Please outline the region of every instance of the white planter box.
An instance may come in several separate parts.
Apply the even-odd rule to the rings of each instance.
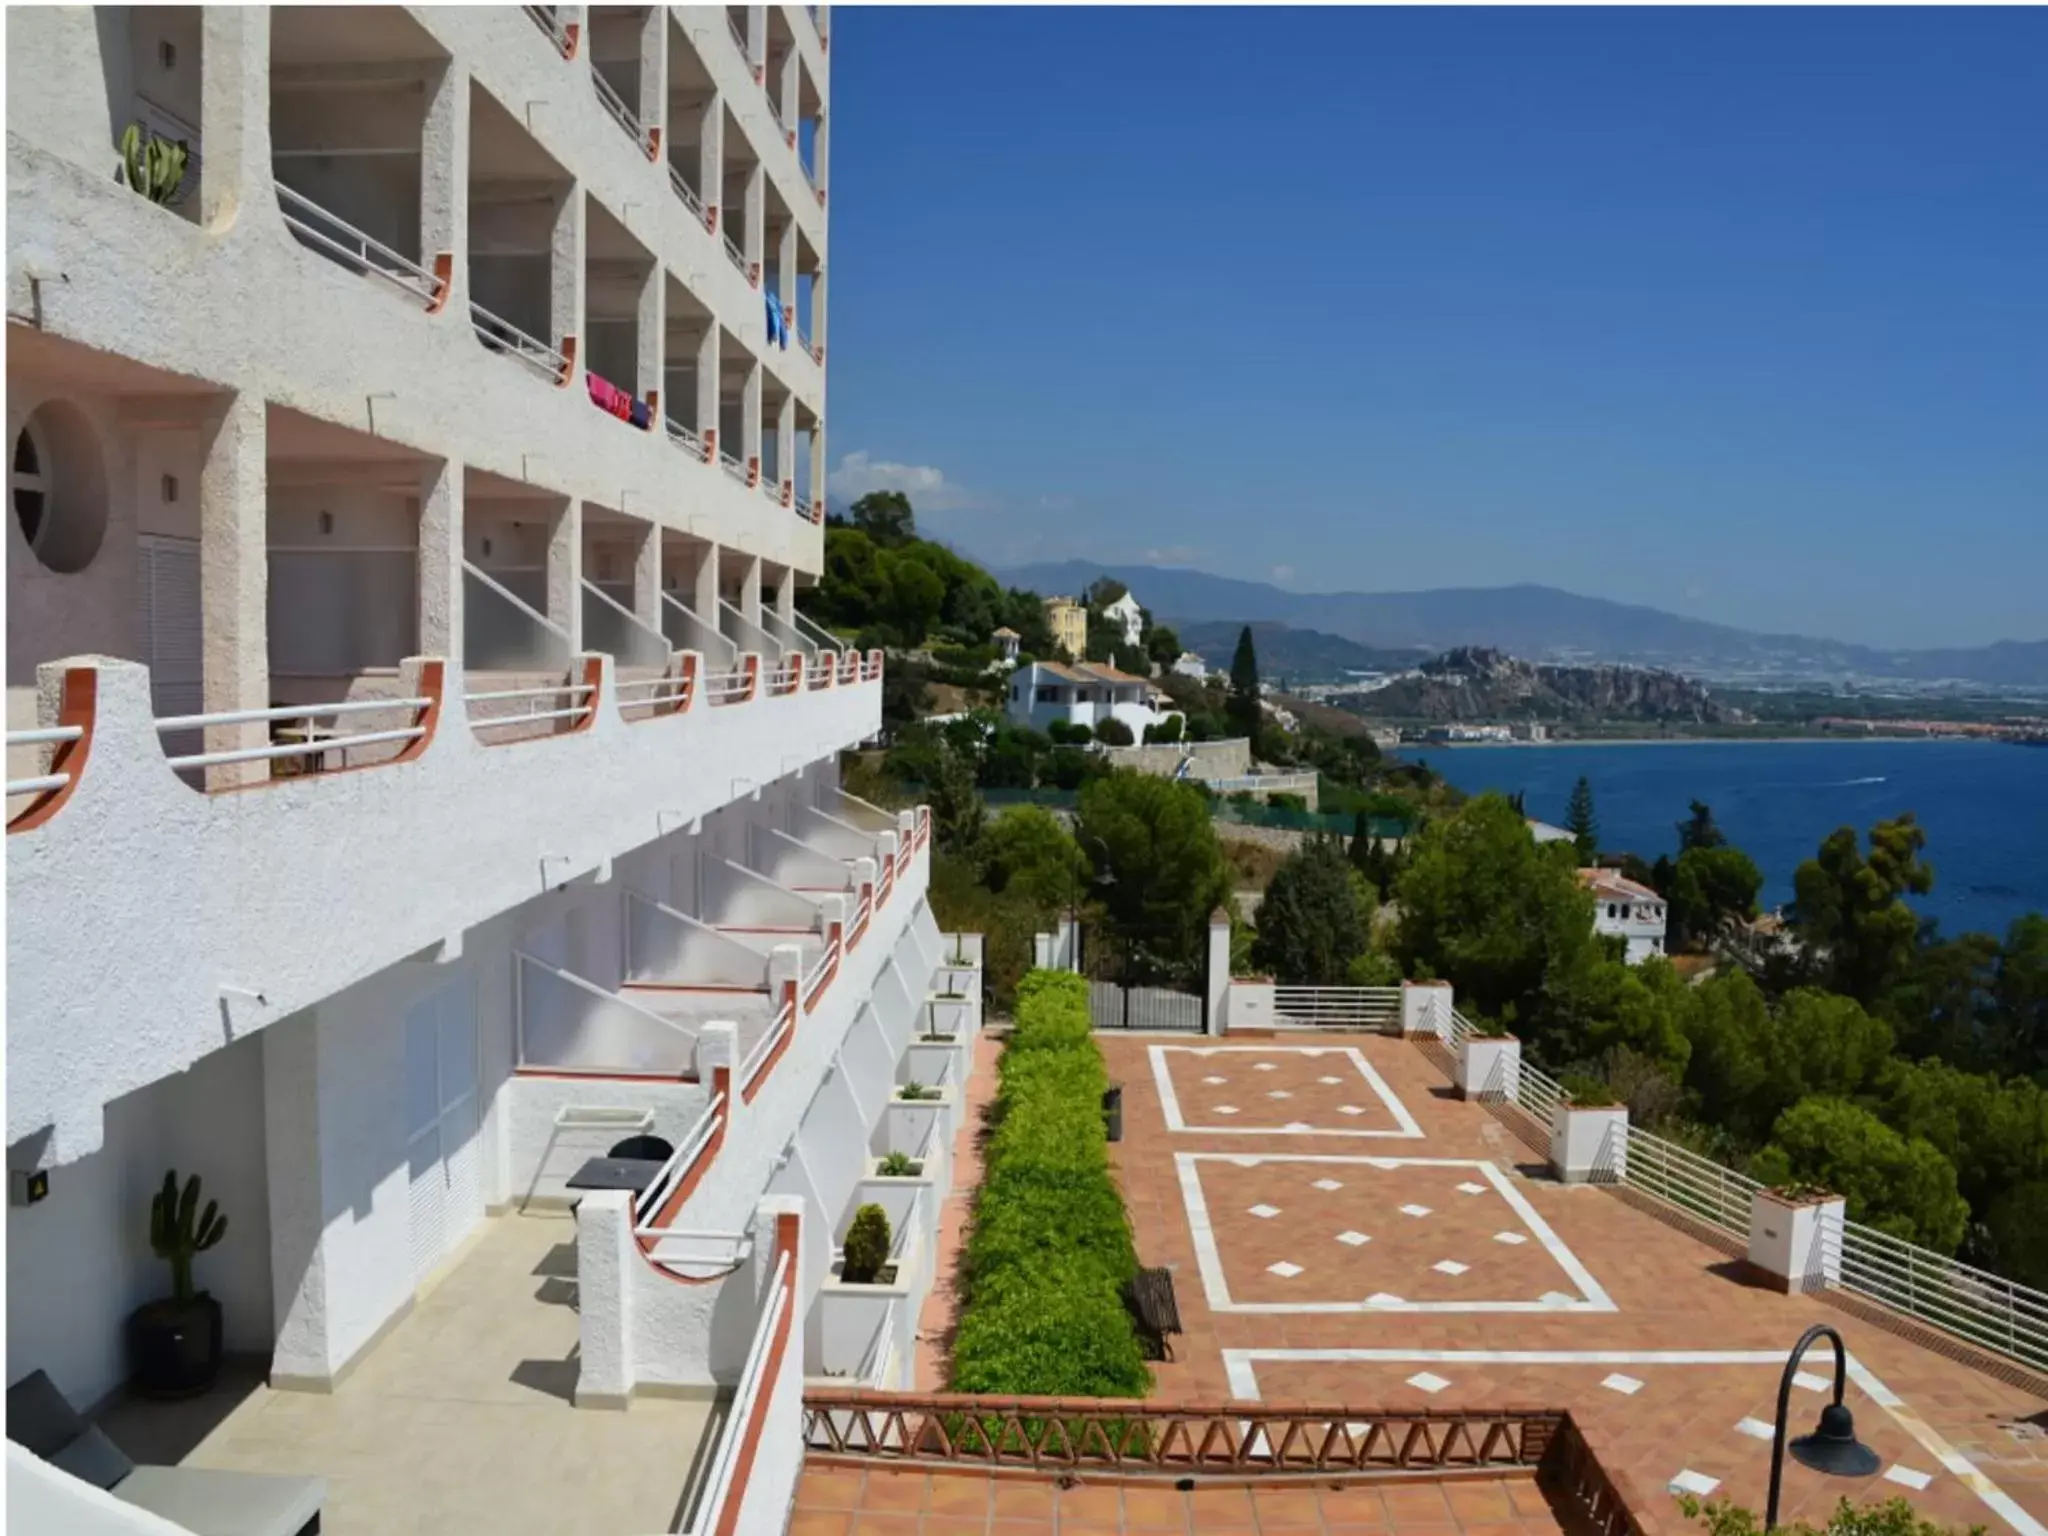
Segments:
[[[1747,1255],[1750,1266],[1776,1288],[1788,1293],[1822,1289],[1838,1280],[1840,1241],[1845,1220],[1845,1198],[1831,1195],[1795,1201],[1767,1189],[1756,1191],[1752,1198]]]
[[[1422,1036],[1448,1040],[1451,1030],[1451,1015],[1453,1011],[1453,992],[1449,982],[1424,982],[1404,981],[1401,990],[1401,1025],[1404,1036]]]
[[[1515,1100],[1518,1096],[1520,1069],[1520,1041],[1512,1037],[1490,1038],[1469,1035],[1460,1046],[1457,1081],[1461,1096],[1466,1099]]]
[[[1271,1030],[1274,1026],[1276,986],[1269,978],[1231,979],[1226,992],[1222,1032]]]
[[[978,1025],[979,1002],[965,998],[950,999],[934,995],[928,1001],[924,1032],[963,1037],[971,1035]]]
[[[884,1107],[874,1149],[878,1155],[899,1151],[918,1157],[936,1123],[940,1142],[950,1145],[957,1112],[953,1090],[942,1090],[942,1098],[908,1101],[893,1097],[897,1090],[892,1085],[891,1096]]]
[[[1625,1176],[1628,1117],[1626,1106],[1590,1108],[1560,1105],[1554,1113],[1551,1136],[1551,1160],[1554,1172],[1564,1183],[1618,1182]]]
[[[949,964],[942,962],[933,975],[930,988],[937,993],[955,993],[979,1000],[983,991],[982,974],[978,966]]]

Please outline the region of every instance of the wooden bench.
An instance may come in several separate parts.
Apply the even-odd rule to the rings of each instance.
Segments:
[[[1179,1315],[1170,1271],[1165,1268],[1142,1268],[1125,1287],[1125,1302],[1135,1321],[1142,1340],[1147,1346],[1147,1359],[1171,1360],[1173,1356],[1167,1340],[1169,1335],[1178,1335],[1184,1332]]]

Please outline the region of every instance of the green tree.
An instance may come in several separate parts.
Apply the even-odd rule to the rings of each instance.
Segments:
[[[1176,631],[1170,627],[1156,624],[1151,626],[1144,636],[1144,647],[1150,659],[1162,669],[1169,669],[1182,653],[1182,646]]]
[[[865,494],[852,504],[849,514],[850,523],[880,547],[892,548],[906,544],[916,537],[914,513],[908,497],[900,491],[876,491]]]
[[[897,644],[912,648],[922,643],[942,610],[946,597],[946,583],[929,563],[908,552],[884,551],[878,560],[878,574],[887,595],[879,614],[894,630]]]
[[[972,760],[942,741],[931,757],[932,766],[924,785],[924,801],[930,808],[933,838],[943,852],[977,863],[982,853],[986,808],[978,790]]]
[[[1598,829],[1590,783],[1586,776],[1582,775],[1576,781],[1568,804],[1565,826],[1573,835],[1578,860],[1581,866],[1590,866],[1596,857],[1598,848]]]
[[[1133,744],[1134,738],[1130,727],[1120,719],[1111,716],[1103,719],[1096,725],[1094,733],[1097,740],[1107,745],[1116,746],[1128,746]]]
[[[1189,784],[1118,770],[1084,784],[1077,805],[1078,839],[1094,867],[1097,902],[1111,938],[1128,954],[1135,972],[1180,981],[1197,979],[1205,971],[1209,915],[1230,902],[1232,880],[1202,792]]]
[[[1025,805],[1008,808],[990,822],[986,837],[989,885],[995,892],[1021,896],[1048,917],[1078,903],[1089,886],[1088,865],[1079,845],[1061,820],[1042,807]]]
[[[2002,1071],[2035,1075],[2048,1071],[2048,916],[2032,912],[2015,920],[2009,928],[1992,977],[1992,1005],[1987,1044]]]
[[[2048,1288],[2048,1180],[2035,1179],[2008,1189],[1991,1202],[1983,1214],[1983,1238],[1977,1261],[1998,1273],[2037,1288]]]
[[[1920,921],[1903,897],[1932,890],[1933,870],[1919,857],[1927,839],[1910,812],[1871,828],[1867,859],[1852,827],[1839,828],[1822,843],[1817,857],[1799,864],[1794,876],[1793,931],[1816,961],[1827,985],[1869,1006],[1879,1006],[1912,965]]]
[[[1252,953],[1252,962],[1282,984],[1342,985],[1353,960],[1365,950],[1368,913],[1359,900],[1358,881],[1337,839],[1318,836],[1309,839],[1286,858],[1272,876],[1256,917],[1257,934]]]
[[[1696,844],[1683,849],[1671,874],[1667,895],[1671,947],[1676,949],[1713,935],[1725,921],[1745,921],[1754,916],[1764,877],[1753,861],[1738,848],[1709,844]]]
[[[1085,602],[1088,607],[1099,612],[1123,598],[1129,590],[1125,584],[1105,574],[1090,584],[1085,593]]]
[[[1249,625],[1242,628],[1234,654],[1230,672],[1230,685],[1225,708],[1227,726],[1233,735],[1255,740],[1259,737],[1261,717],[1259,677],[1255,650]]]
[[[1752,1171],[1767,1183],[1810,1182],[1846,1197],[1848,1218],[1942,1253],[1953,1253],[1963,1236],[1969,1211],[1957,1188],[1955,1167],[1925,1140],[1900,1136],[1870,1111],[1840,1098],[1805,1098],[1780,1116],[1769,1144],[1753,1162]]]
[[[1854,1098],[1873,1090],[1891,1062],[1892,1036],[1889,1026],[1846,998],[1808,987],[1788,993],[1774,1014],[1747,975],[1735,972],[1706,983],[1686,997],[1682,1021],[1693,1047],[1686,1085],[1698,1094],[1704,1118],[1749,1147],[1761,1143],[1784,1111],[1808,1097]]]
[[[1410,844],[1407,866],[1394,888],[1402,913],[1394,949],[1407,975],[1445,978],[1475,1011],[1539,1035],[1552,1025],[1545,987],[1597,958],[1593,942],[1593,900],[1577,883],[1569,846],[1536,843],[1504,797],[1489,793],[1473,799],[1454,814],[1431,821]]]
[[[1622,1051],[1646,1061],[1674,1080],[1684,1072],[1692,1049],[1685,1025],[1687,987],[1673,966],[1660,955],[1634,966],[1606,956],[1564,968],[1551,980],[1549,1002],[1557,1042],[1552,1053],[1560,1059],[1598,1060]]]
[[[1711,809],[1707,804],[1698,800],[1691,800],[1688,819],[1677,824],[1678,846],[1681,854],[1687,851],[1717,849],[1727,845],[1727,840],[1714,821]]]

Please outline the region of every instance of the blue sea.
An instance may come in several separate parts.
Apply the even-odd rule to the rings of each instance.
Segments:
[[[1864,834],[1874,822],[1910,809],[1928,833],[1924,856],[1935,871],[1934,890],[1914,904],[1950,935],[1972,930],[2003,934],[2010,920],[2026,911],[2048,911],[2048,750],[1987,742],[1847,741],[1404,748],[1403,757],[1423,759],[1461,790],[1523,791],[1529,816],[1562,825],[1573,784],[1582,773],[1591,781],[1603,851],[1633,851],[1648,859],[1676,850],[1676,828],[1693,798],[1708,802],[1723,832],[1762,867],[1766,909],[1791,900],[1793,871],[1837,826],[1852,825]]]

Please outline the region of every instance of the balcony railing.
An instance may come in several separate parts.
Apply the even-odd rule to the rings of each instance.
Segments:
[[[723,1092],[714,1095],[701,1116],[636,1202],[636,1236],[659,1237],[667,1229],[661,1220],[677,1191],[702,1159],[713,1153],[725,1124],[727,1099]]]
[[[748,472],[745,462],[720,449],[719,462],[726,473],[743,486],[748,482]]]
[[[1399,988],[1279,986],[1274,989],[1274,1019],[1288,1023],[1354,1031],[1400,1033],[1401,1026],[1401,996]]]
[[[748,269],[744,254],[729,233],[721,232],[721,243],[730,262],[743,276],[747,275]]]
[[[635,144],[652,159],[658,152],[658,139],[651,130],[643,127],[636,116],[616,90],[599,70],[593,66],[590,72],[594,91],[600,104]]]
[[[1548,1131],[1558,1108],[1571,1102],[1571,1094],[1559,1083],[1524,1059],[1519,1065],[1517,1102],[1522,1109],[1531,1115]]]
[[[271,741],[263,745],[174,755],[167,759],[172,770],[187,770],[290,758],[309,764],[340,752],[344,766],[349,752],[402,742],[417,742],[427,734],[423,714],[435,701],[427,697],[367,699],[166,717],[156,720],[159,735],[181,734],[212,729],[258,724],[270,725],[275,736],[279,725],[295,725],[299,740]],[[323,718],[375,712],[397,711],[416,715],[412,723],[404,727],[349,733],[330,729],[320,723]]]
[[[556,383],[565,383],[573,369],[572,359],[565,353],[536,339],[508,321],[473,301],[470,306],[473,326],[480,340],[488,350],[508,353],[542,377]]]
[[[565,682],[534,687],[477,691],[463,695],[473,730],[479,734],[517,727],[548,726],[546,731],[532,734],[554,734],[586,724],[595,712],[595,686]],[[513,705],[512,712],[505,714],[480,714],[475,707],[484,704]],[[565,698],[572,701],[566,705],[554,702]]]
[[[1624,1182],[1737,1237],[1747,1239],[1753,1197],[1763,1186],[1756,1180],[1722,1166],[1675,1143],[1630,1126],[1623,1174]]]
[[[728,9],[727,18],[729,34],[744,63],[751,69],[752,65],[749,46],[746,37]]]
[[[2041,1370],[2048,1370],[2048,1294],[1919,1247],[1856,1222],[1823,1223],[1823,1262],[1825,1271],[1840,1288]]]
[[[577,45],[577,25],[564,20],[557,6],[525,5],[520,7],[550,40],[565,59],[574,57]]]
[[[673,191],[698,220],[710,226],[711,218],[702,199],[692,188],[675,165],[671,163],[668,169],[670,183]]]
[[[279,181],[277,193],[284,222],[297,238],[351,272],[375,276],[436,310],[445,300],[450,280],[450,270],[436,274],[325,209]]]
[[[664,417],[664,425],[668,438],[696,458],[703,459],[705,451],[703,440],[695,431],[670,417]]]
[[[813,512],[813,506],[809,499],[799,493],[793,495],[792,504],[797,516],[807,522],[816,522]]]
[[[727,1519],[728,1503],[743,1495],[742,1463],[751,1462],[766,1429],[767,1416],[789,1340],[795,1303],[795,1275],[789,1252],[779,1252],[765,1302],[754,1335],[701,1498],[685,1529],[689,1536],[721,1536],[740,1522]]]
[[[11,753],[17,747],[50,746],[80,741],[84,735],[84,727],[74,725],[6,732],[6,744]],[[60,771],[40,774],[21,779],[9,778],[6,785],[6,795],[10,800],[19,795],[39,795],[68,786],[74,781],[72,773]]]

